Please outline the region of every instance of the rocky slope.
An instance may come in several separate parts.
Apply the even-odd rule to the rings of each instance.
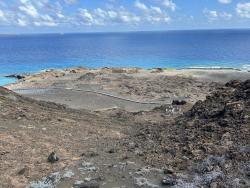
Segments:
[[[244,82],[234,81],[227,83],[225,87],[219,88],[211,95],[207,97],[205,101],[199,101],[187,112],[183,115],[176,118],[175,123],[167,122],[158,126],[152,125],[146,125],[142,128],[140,127],[138,132],[134,136],[136,139],[140,149],[145,152],[144,157],[150,164],[165,167],[167,180],[171,180],[173,184],[180,187],[185,186],[197,187],[201,186],[206,187],[250,187],[250,79]]]
[[[250,79],[244,82],[232,81],[223,87],[219,87],[203,101],[198,101],[194,105],[174,102],[173,105],[164,105],[150,111],[130,112],[119,109],[114,109],[98,112],[91,112],[84,110],[73,110],[57,104],[33,100],[16,94],[4,88],[0,88],[0,186],[5,188],[12,187],[52,187],[66,188],[71,187],[89,187],[93,186],[106,188],[115,187],[250,187]],[[50,152],[55,152],[60,159],[52,164],[47,161]]]

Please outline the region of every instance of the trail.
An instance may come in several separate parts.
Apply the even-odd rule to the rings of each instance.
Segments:
[[[75,88],[38,88],[34,89],[30,88],[24,88],[20,89],[13,89],[12,91],[19,93],[23,91],[32,91],[33,93],[35,92],[39,92],[40,89],[40,92],[45,92],[51,90],[68,90],[72,91],[83,92],[97,94],[101,95],[106,96],[117,99],[134,103],[141,104],[147,104],[162,105],[162,103],[158,102],[151,102],[147,101],[141,102],[143,101],[138,101],[121,97],[117,96],[116,96],[112,94],[107,93],[93,90],[74,89]]]

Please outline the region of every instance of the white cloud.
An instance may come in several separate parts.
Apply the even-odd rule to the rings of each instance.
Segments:
[[[232,18],[232,14],[225,12],[219,12],[215,10],[212,10],[204,9],[203,14],[204,12],[204,14],[208,19],[210,21],[223,20],[230,20]]]
[[[171,9],[173,11],[177,10],[176,9],[176,4],[171,0],[163,0],[162,5],[166,7],[167,8]]]
[[[91,13],[86,9],[79,9],[79,15],[81,19],[81,22],[87,25],[91,25],[95,24],[94,19]]]
[[[134,6],[140,10],[147,12],[151,12],[152,14],[152,12],[160,14],[162,13],[162,11],[160,7],[152,6],[149,7],[151,8],[148,7],[144,4],[139,1],[135,1]]]
[[[212,10],[208,10],[206,8],[203,12],[206,17],[207,17],[209,21],[213,21],[218,19],[218,16],[217,11]]]
[[[157,7],[151,6],[151,10],[154,11],[159,14],[162,14],[162,11],[160,7]]]
[[[108,11],[107,13],[110,18],[113,19],[117,17],[118,13],[114,11]]]
[[[36,8],[31,4],[30,5],[29,1],[23,0],[20,1],[24,4],[21,6],[19,6],[19,10],[20,10],[26,13],[26,14],[35,18],[37,18],[39,15]]]
[[[57,17],[61,19],[65,18],[65,16],[64,15],[60,13],[56,13]]]
[[[109,25],[125,23],[128,24],[135,24],[139,22],[140,22],[140,17],[123,9],[117,10],[106,10],[99,8],[98,8],[91,11],[86,9],[79,9],[79,13],[78,15],[79,19],[78,19],[81,24],[84,25]]]
[[[48,22],[44,21],[40,22],[35,21],[34,24],[36,26],[45,26],[52,27],[57,26],[57,24],[53,22]]]
[[[19,18],[18,17],[17,24],[20,26],[27,26],[28,24],[26,21]]]
[[[162,23],[169,23],[172,19],[158,7],[147,7],[147,9],[145,9],[146,5],[142,10],[140,6],[139,9],[143,11],[142,12],[141,14],[137,15],[127,10],[123,7],[120,8],[115,10],[105,9],[98,8],[91,11],[92,10],[83,9],[79,9],[79,13],[78,15],[79,19],[77,23],[83,25],[113,25],[120,24],[137,25],[141,23],[148,23],[153,24],[161,22]]]
[[[101,9],[102,8],[98,8],[94,10],[94,13],[98,16],[103,19],[105,19],[107,15],[107,12]]]
[[[62,10],[63,8],[59,2],[58,1],[54,2],[54,3],[49,0],[38,0],[40,1],[34,0],[19,0],[20,4],[17,8],[19,12],[16,13],[16,21],[17,25],[22,26],[30,25],[39,26],[48,26],[50,27],[65,23],[66,17],[62,14]]]
[[[142,17],[141,20],[143,22],[147,22],[153,24],[161,22],[165,23],[169,23],[171,20],[171,19],[166,13],[162,11],[160,7],[152,6],[149,7],[139,1],[136,1],[133,5],[144,13],[140,16]]]
[[[0,20],[4,20],[5,19],[5,15],[3,11],[1,9],[0,12]]]
[[[102,15],[100,13],[95,15],[97,19],[103,22],[103,24],[118,24],[122,23],[131,24],[136,24],[140,22],[141,20],[142,19],[138,16],[124,9],[119,9],[121,10],[109,10],[107,11],[103,10]],[[105,19],[104,17],[105,14]]]
[[[35,21],[34,20],[34,25],[37,26],[46,26],[53,27],[58,25],[52,17],[48,15],[41,15],[40,18]]]
[[[6,4],[0,5],[0,21],[2,25],[18,26],[23,27],[28,26],[37,27],[44,26],[48,27],[61,26],[80,26],[84,25],[91,26],[96,25],[100,26],[105,25],[105,26],[114,25],[135,25],[144,24],[169,23],[171,19],[164,8],[153,5],[145,5],[143,0],[135,0],[134,5],[139,11],[132,11],[135,9],[128,9],[122,6],[118,7],[118,1],[112,0],[108,2],[115,2],[112,7],[105,6],[101,8],[80,8],[74,11],[70,12],[67,11],[68,5],[76,2],[77,0],[60,0],[55,1],[51,0],[16,0],[12,5]],[[163,0],[159,0],[159,4],[163,2]],[[169,8],[172,10],[171,6],[167,8]],[[0,4],[2,1],[0,0]]]
[[[1,6],[0,13],[0,25],[4,25],[7,26],[12,25],[16,25],[15,14],[11,11],[2,7]]]
[[[134,4],[135,7],[141,10],[146,11],[148,10],[147,6],[139,1],[136,1]]]
[[[246,3],[238,3],[236,7],[236,11],[238,15],[239,16],[243,18],[250,18],[250,2]]]
[[[218,0],[219,3],[226,4],[230,4],[231,2],[231,0]]]
[[[140,18],[138,17],[131,17],[130,15],[126,14],[121,14],[119,18],[123,23],[131,23],[133,21],[137,21],[135,22],[140,21]]]
[[[150,15],[146,17],[146,21],[149,23],[153,24],[160,23],[170,23],[171,19],[170,17],[162,15],[163,16],[152,16]]]
[[[226,20],[230,20],[232,18],[232,14],[226,12],[222,12],[218,14],[220,15],[219,16],[224,19]]]

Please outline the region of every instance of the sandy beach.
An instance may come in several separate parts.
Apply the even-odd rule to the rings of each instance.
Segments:
[[[50,70],[26,76],[15,83],[0,89],[0,135],[0,187],[30,187],[34,188],[57,187],[61,188],[76,187],[101,187],[105,188],[118,187],[245,187],[250,186],[250,166],[249,161],[250,133],[250,97],[249,93],[250,85],[250,73],[236,70],[204,70],[190,69],[178,70],[166,69],[106,68],[91,70],[83,68],[74,68],[62,70]],[[58,161],[48,162],[48,157],[51,152],[55,152],[59,159]]]

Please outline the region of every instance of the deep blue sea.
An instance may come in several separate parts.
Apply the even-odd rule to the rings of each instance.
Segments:
[[[244,70],[250,70],[250,30],[199,30],[195,31],[177,31],[155,32],[108,33],[67,34],[22,35],[0,35],[0,86],[13,81],[13,79],[7,79],[2,77],[6,75],[17,73],[30,73],[52,68],[61,68],[81,66],[90,68],[107,67],[134,67],[151,68],[155,67],[172,68],[207,67],[225,67],[238,68]]]

